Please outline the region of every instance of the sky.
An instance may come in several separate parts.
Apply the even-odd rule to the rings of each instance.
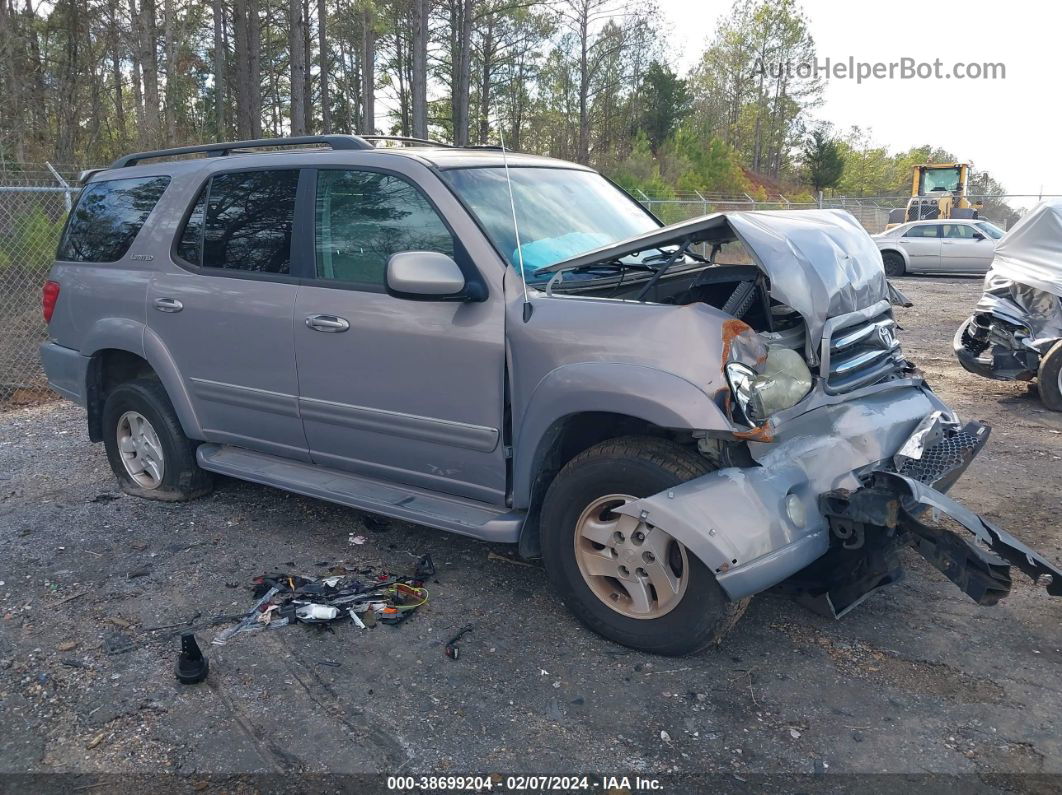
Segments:
[[[812,111],[815,118],[830,122],[841,132],[856,124],[871,131],[873,144],[897,151],[929,143],[953,152],[961,160],[973,161],[975,170],[986,170],[1012,194],[1062,194],[1062,95],[1057,60],[1062,47],[1062,4],[1051,0],[975,0],[916,4],[859,0],[801,0],[821,63],[828,57],[833,61],[894,62],[906,57],[918,62],[943,61],[942,72],[951,72],[955,63],[1003,63],[1005,79],[960,79],[952,78],[864,80],[834,79],[827,81],[821,106]],[[673,66],[684,72],[695,64],[733,0],[657,0],[666,22],[671,23]]]

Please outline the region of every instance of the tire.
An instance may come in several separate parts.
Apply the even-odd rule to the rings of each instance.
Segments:
[[[1041,400],[1046,407],[1054,411],[1062,411],[1062,341],[1058,341],[1041,359],[1037,379],[1037,386]]]
[[[122,490],[129,495],[163,501],[184,501],[207,494],[212,490],[212,475],[198,467],[195,454],[198,444],[185,436],[168,396],[159,381],[152,379],[140,379],[120,384],[109,392],[104,403],[102,418],[104,443],[108,460]]]
[[[650,437],[627,437],[602,442],[575,457],[558,473],[546,493],[541,516],[540,531],[543,561],[549,578],[570,611],[591,630],[608,639],[642,651],[666,655],[685,655],[719,642],[743,614],[749,600],[729,601],[710,569],[659,528],[653,528],[611,512],[608,507],[622,503],[613,499],[617,494],[638,500],[709,472],[713,468],[705,458],[673,442]],[[641,566],[633,556],[641,542],[648,549],[661,550],[660,539],[665,539],[667,553],[647,558],[645,565],[658,576],[665,565],[682,587],[662,598],[659,591],[644,588],[655,608],[635,618],[639,605],[628,594],[640,592],[609,576],[583,575],[586,565],[616,566],[621,569],[620,560]],[[622,546],[599,545],[577,531],[580,526],[592,526],[598,536],[616,520],[626,533]],[[638,578],[628,576],[630,582],[649,582],[649,573],[637,567]],[[640,532],[644,541],[636,542]]]
[[[882,251],[882,258],[885,272],[888,277],[900,277],[906,275],[906,265],[903,256],[895,251]]]

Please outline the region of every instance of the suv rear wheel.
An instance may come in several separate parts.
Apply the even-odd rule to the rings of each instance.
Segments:
[[[195,455],[196,444],[184,435],[173,407],[160,382],[153,379],[139,379],[117,385],[106,397],[102,415],[104,443],[108,459],[123,491],[135,496],[164,501],[178,501],[191,499],[210,492],[212,485],[211,475],[197,466]]]
[[[671,655],[687,654],[719,641],[743,614],[749,600],[729,601],[710,570],[666,531],[615,512],[615,508],[624,503],[646,497],[711,471],[709,461],[673,442],[650,437],[628,437],[603,442],[574,457],[558,474],[548,489],[540,519],[542,551],[547,573],[568,608],[589,628],[608,639],[647,652]]]

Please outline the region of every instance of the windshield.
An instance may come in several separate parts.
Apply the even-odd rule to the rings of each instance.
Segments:
[[[1001,239],[1005,233],[1004,231],[990,222],[982,221],[976,225],[989,237],[993,239]]]
[[[534,274],[537,270],[609,244],[659,228],[659,224],[632,199],[597,173],[563,168],[511,167],[510,172],[526,280],[530,282],[548,279],[552,274]],[[499,251],[518,269],[519,261],[504,167],[450,169],[442,173],[445,179],[476,216]],[[632,263],[639,261],[639,255],[628,258]],[[659,255],[659,251],[653,250],[648,256]]]
[[[961,172],[959,168],[942,168],[938,169],[927,169],[922,174],[921,187],[919,193],[922,195],[937,191],[955,192],[959,190],[959,185]]]

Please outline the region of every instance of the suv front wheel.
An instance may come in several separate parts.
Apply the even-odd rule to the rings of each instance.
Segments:
[[[104,443],[109,462],[122,490],[131,495],[163,501],[178,501],[191,499],[210,492],[212,485],[211,475],[197,466],[195,454],[196,444],[184,435],[173,407],[160,382],[153,379],[139,379],[120,384],[110,391],[105,401],[102,415]]]
[[[749,600],[729,601],[710,570],[667,531],[615,512],[615,507],[659,492],[711,471],[711,464],[699,454],[670,441],[649,437],[629,437],[605,441],[576,456],[560,471],[548,489],[542,511],[540,528],[542,552],[547,573],[569,609],[589,628],[608,639],[647,652],[670,655],[687,654],[719,641],[743,614]]]

